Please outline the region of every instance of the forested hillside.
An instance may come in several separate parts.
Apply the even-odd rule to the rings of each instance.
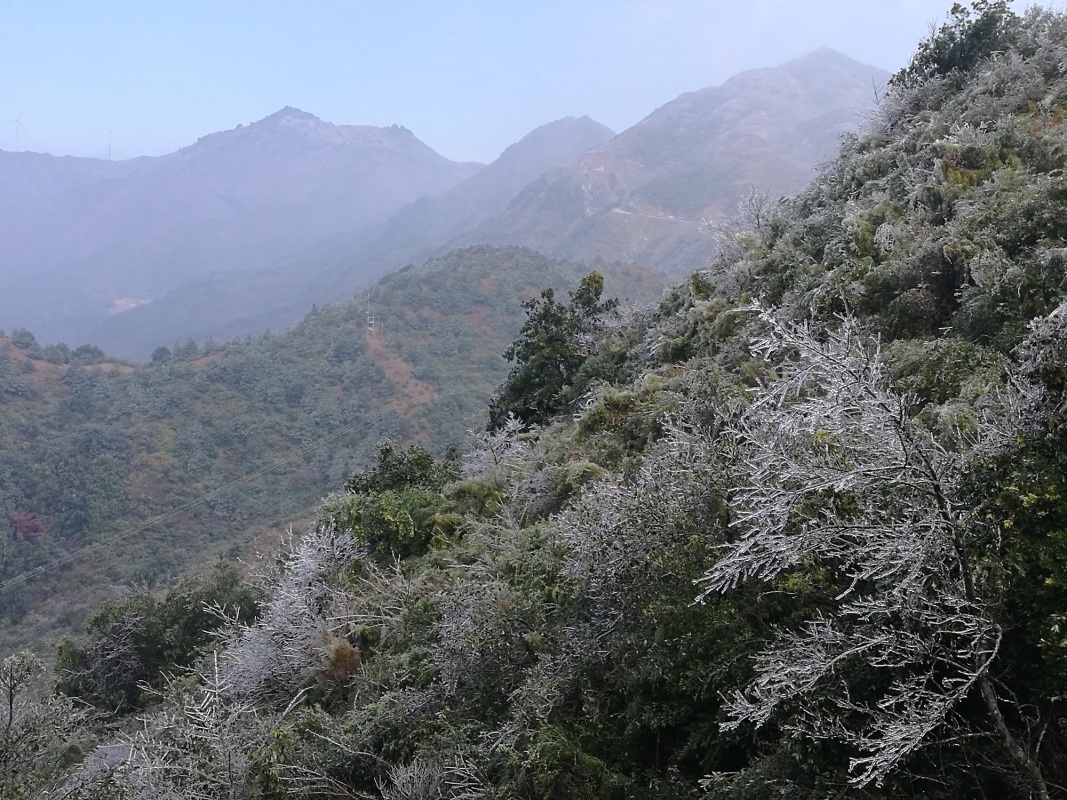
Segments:
[[[0,339],[0,631],[0,647],[43,640],[79,624],[84,611],[133,582],[154,585],[214,556],[239,557],[257,537],[276,538],[289,522],[311,515],[317,502],[356,469],[375,460],[375,443],[384,438],[407,444],[418,442],[439,453],[447,444],[462,445],[468,428],[484,425],[485,403],[507,369],[501,353],[520,328],[523,302],[544,285],[572,288],[586,267],[552,261],[522,248],[466,248],[394,275],[350,302],[315,310],[290,331],[223,345],[193,342],[157,349],[150,364],[138,368],[107,360],[99,348],[40,347],[26,330]],[[639,270],[608,266],[610,290],[640,300],[660,295],[660,279]],[[88,546],[93,553],[9,586],[7,582],[40,566],[68,558]]]
[[[868,131],[850,139],[805,193],[775,206],[753,197],[740,224],[720,230],[722,253],[641,315],[619,316],[594,271],[568,296],[547,292],[528,300],[507,376],[492,401],[492,425],[461,458],[383,443],[375,465],[337,484],[312,523],[246,586],[221,571],[155,599],[134,593],[97,613],[85,635],[60,648],[54,693],[30,655],[9,657],[0,675],[9,703],[0,745],[4,797],[36,797],[48,786],[68,797],[695,798],[1067,798],[1067,547],[1065,246],[1067,139],[1067,14],[979,0],[968,9],[958,5],[893,80]],[[191,634],[173,622],[177,608],[215,606],[207,632]]]

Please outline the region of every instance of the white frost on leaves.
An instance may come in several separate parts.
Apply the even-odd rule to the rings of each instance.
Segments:
[[[311,678],[315,669],[321,665],[324,648],[335,627],[329,613],[336,590],[329,580],[358,558],[361,552],[349,533],[318,524],[291,547],[270,582],[268,597],[257,620],[251,624],[244,624],[237,620],[223,632],[224,646],[220,667],[226,680],[237,696],[251,698],[255,703],[290,701]]]
[[[833,611],[811,620],[798,631],[782,633],[757,659],[755,679],[728,699],[729,729],[746,722],[762,725],[789,706],[784,725],[814,737],[843,740],[861,754],[850,765],[857,785],[879,782],[938,729],[952,727],[954,710],[995,658],[1001,635],[975,590],[978,557],[996,531],[973,514],[960,482],[966,462],[977,453],[1001,447],[1009,435],[990,414],[970,420],[969,430],[955,432],[956,449],[945,448],[914,420],[907,399],[893,391],[877,345],[864,340],[852,319],[817,339],[808,326],[783,326],[766,309],[754,308],[771,332],[752,349],[776,366],[777,375],[726,433],[724,445],[734,456],[737,489],[731,499],[733,541],[703,578],[701,600],[751,581],[767,582],[795,569],[826,569],[843,587]],[[854,698],[847,677],[858,667],[885,675],[879,691]]]

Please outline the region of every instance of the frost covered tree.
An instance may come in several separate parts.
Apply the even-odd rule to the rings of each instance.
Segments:
[[[163,702],[161,707],[139,720],[139,728],[89,756],[67,780],[60,796],[80,800],[224,800],[238,800],[255,796],[251,782],[250,768],[265,730],[252,706],[234,698],[233,686],[220,672],[217,653],[213,658],[187,678],[170,681],[158,695]]]
[[[1013,772],[1036,797],[1050,797],[1040,762],[1040,725],[997,679],[995,670],[1004,635],[995,612],[1004,581],[996,554],[1001,533],[996,523],[976,515],[963,480],[968,461],[1011,442],[1010,430],[996,421],[1010,416],[1013,391],[990,397],[986,408],[958,420],[946,444],[916,419],[907,399],[893,390],[877,346],[865,341],[851,319],[819,338],[806,326],[783,326],[765,310],[756,308],[770,332],[752,348],[773,364],[777,373],[723,437],[737,469],[737,488],[731,500],[731,539],[718,562],[702,577],[704,599],[754,580],[781,592],[804,580],[825,582],[830,597],[800,629],[784,630],[757,656],[752,681],[728,700],[726,729],[774,721],[815,739],[843,741],[855,754],[849,765],[854,785],[879,784],[922,747],[959,736],[991,734],[1009,756]]]
[[[184,694],[174,686],[168,694],[179,697],[176,703],[144,721],[144,728],[129,740],[129,760],[123,767],[123,782],[134,798],[187,798],[191,800],[237,799],[252,796],[248,784],[252,753],[259,734],[255,710],[250,704],[234,699],[234,687],[221,672],[216,655],[200,676],[203,684]]]
[[[78,726],[86,721],[86,713],[75,708],[68,699],[48,696],[43,687],[44,667],[33,654],[25,651],[5,658],[0,664],[0,696],[3,702],[3,710],[0,714],[0,796],[6,800],[41,797],[62,772],[62,758],[75,735]]]
[[[258,706],[286,705],[311,681],[330,653],[329,645],[337,638],[333,629],[344,622],[328,618],[334,591],[328,579],[361,555],[350,534],[316,524],[300,539],[292,542],[274,574],[263,577],[267,598],[257,619],[249,624],[236,617],[227,620],[230,624],[220,632],[223,644],[220,670],[235,696]],[[230,609],[218,608],[220,616],[225,617]]]

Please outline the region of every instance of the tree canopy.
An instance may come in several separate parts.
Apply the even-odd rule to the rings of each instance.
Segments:
[[[552,288],[544,289],[538,297],[522,303],[527,317],[517,340],[504,352],[505,358],[515,364],[490,403],[490,429],[499,428],[510,414],[527,423],[541,423],[576,399],[579,390],[572,383],[590,353],[603,317],[618,308],[618,299],[601,300],[604,284],[603,275],[594,271],[584,277],[575,291],[568,293],[568,303],[559,303]]]

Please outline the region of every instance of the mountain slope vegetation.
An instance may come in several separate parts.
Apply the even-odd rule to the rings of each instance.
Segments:
[[[523,248],[465,248],[389,277],[350,302],[316,310],[291,330],[223,345],[191,342],[157,349],[150,364],[138,368],[107,360],[98,348],[41,347],[30,333],[18,330],[0,343],[0,583],[92,547],[94,556],[5,588],[0,596],[0,640],[6,645],[44,639],[77,624],[84,611],[133,581],[155,586],[207,557],[243,555],[254,538],[314,512],[315,504],[359,467],[374,461],[376,443],[383,438],[441,449],[464,441],[468,427],[481,427],[488,397],[507,369],[501,353],[520,329],[523,302],[545,283],[564,289],[574,286],[586,268],[547,259]],[[660,294],[660,279],[637,269],[604,265],[611,291],[640,300]]]
[[[10,787],[58,786],[77,797],[686,798],[1061,798],[1067,796],[1067,689],[1064,398],[1067,391],[1062,177],[1067,159],[1067,14],[1037,9],[1016,16],[1005,3],[980,1],[956,7],[895,79],[868,131],[850,140],[805,192],[779,205],[750,207],[715,261],[668,291],[658,305],[632,318],[612,318],[590,277],[569,298],[533,300],[513,355],[550,336],[537,322],[543,312],[594,319],[573,329],[582,363],[568,366],[556,413],[528,426],[516,415],[499,417],[462,459],[383,444],[376,465],[353,476],[324,501],[313,524],[263,571],[253,614],[220,608],[214,646],[190,673],[167,681],[133,724],[101,707],[123,749],[100,750],[64,772],[55,763],[70,741],[70,697],[33,684],[29,654],[5,660],[1,686],[13,686],[7,731],[34,731],[34,748],[6,749]],[[98,654],[100,641],[125,641],[141,619],[131,599],[59,661],[63,679],[113,674]],[[518,361],[498,394],[520,409],[540,388]]]

